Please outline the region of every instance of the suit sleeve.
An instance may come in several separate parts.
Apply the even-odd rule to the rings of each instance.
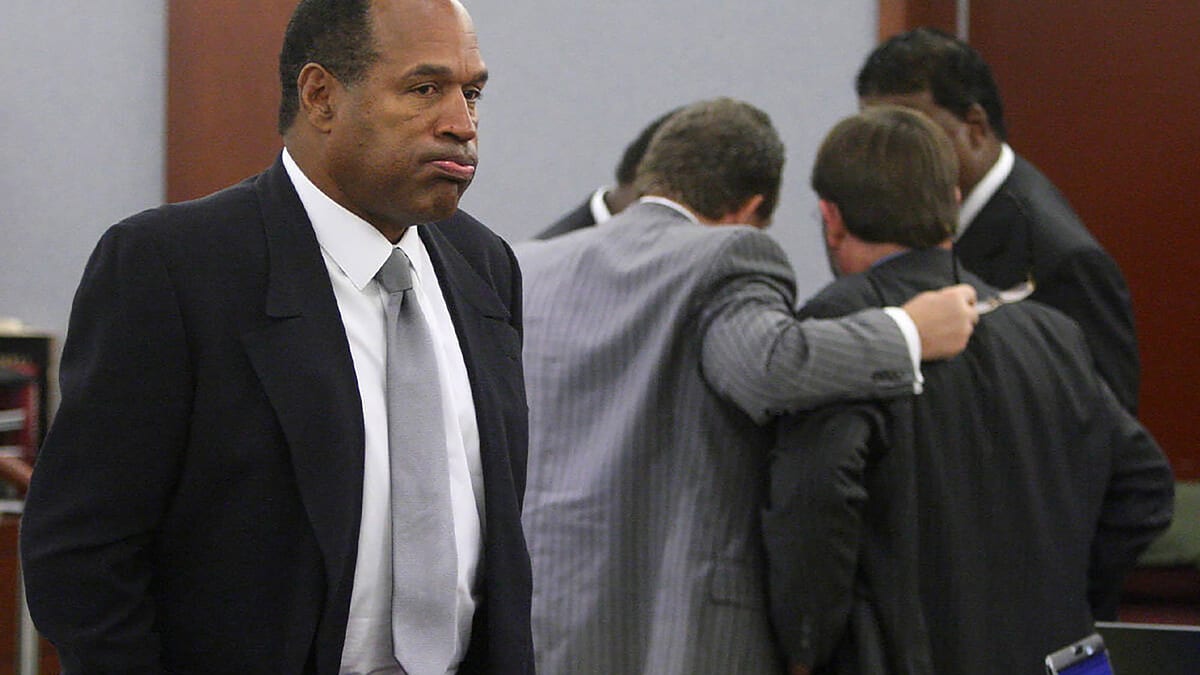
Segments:
[[[864,512],[868,497],[866,474],[874,439],[881,438],[882,422],[878,411],[869,405],[827,408],[807,415],[785,418],[780,421],[777,444],[771,458],[769,500],[763,514],[763,534],[768,564],[769,604],[772,622],[789,665],[819,666],[828,662],[847,628],[855,598],[855,582],[864,535]]]
[[[155,609],[149,590],[153,582],[151,558],[155,530],[166,508],[185,447],[191,393],[189,363],[181,317],[164,264],[151,243],[139,240],[135,231],[118,225],[102,238],[88,264],[75,299],[61,365],[61,405],[37,460],[22,522],[21,550],[29,608],[39,631],[56,646],[65,673],[158,673],[160,646],[154,631]]]
[[[1161,449],[1145,428],[1125,410],[1108,387],[1101,383],[1103,409],[1100,414],[1115,420],[1115,430],[1110,443],[1113,449],[1111,472],[1093,542],[1089,575],[1089,599],[1096,620],[1116,620],[1121,585],[1141,554],[1170,524],[1173,512],[1174,482],[1172,471]]]
[[[731,238],[715,261],[712,275],[714,291],[699,314],[702,345],[701,364],[705,378],[714,389],[761,424],[781,413],[812,409],[831,402],[892,397],[912,393],[915,375],[904,338],[896,323],[880,309],[869,309],[838,319],[799,320],[794,313],[794,283],[790,266],[780,247],[765,234],[748,229]]]
[[[1139,357],[1129,291],[1115,262],[1101,249],[1089,249],[1064,256],[1054,264],[1051,278],[1038,280],[1041,286],[1034,298],[1061,310],[1072,318],[1081,326],[1100,373],[1124,407],[1136,415],[1138,403],[1140,374]]]

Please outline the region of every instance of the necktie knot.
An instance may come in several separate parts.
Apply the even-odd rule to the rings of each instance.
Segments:
[[[394,247],[391,254],[375,276],[380,285],[389,293],[401,293],[412,288],[412,282],[409,257],[398,247]]]

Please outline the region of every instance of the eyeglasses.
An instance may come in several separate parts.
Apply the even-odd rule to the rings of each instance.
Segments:
[[[1030,278],[1025,281],[1013,287],[1000,291],[995,295],[986,298],[976,303],[976,307],[979,315],[986,314],[1004,305],[1018,302],[1027,298],[1035,291],[1034,279]]]

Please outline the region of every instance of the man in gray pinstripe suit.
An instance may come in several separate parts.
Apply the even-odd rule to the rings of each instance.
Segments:
[[[779,192],[785,150],[767,115],[746,103],[721,98],[687,106],[659,129],[638,171],[636,186],[647,196],[601,227],[516,247],[525,278],[525,367],[530,409],[530,458],[524,520],[534,571],[533,626],[537,668],[543,673],[671,674],[783,672],[768,624],[758,520],[774,415],[842,399],[898,396],[919,387],[918,358],[937,358],[961,351],[976,319],[973,290],[962,286],[920,296],[901,308],[867,311],[844,319],[800,322],[794,318],[794,275],[782,250],[760,229],[769,223]]]

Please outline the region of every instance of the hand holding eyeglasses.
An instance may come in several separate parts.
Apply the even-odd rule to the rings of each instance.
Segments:
[[[974,288],[967,284],[959,284],[938,290],[920,293],[905,304],[902,308],[912,319],[917,328],[920,339],[922,360],[938,360],[952,357],[964,350],[979,316],[976,306],[976,293]]]

